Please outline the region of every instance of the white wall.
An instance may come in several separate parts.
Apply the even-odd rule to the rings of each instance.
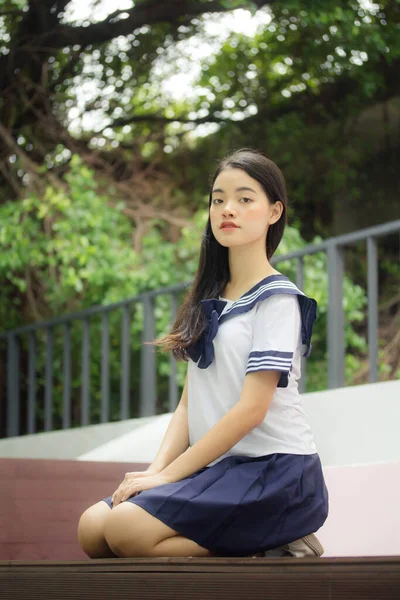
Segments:
[[[400,380],[373,384],[341,388],[322,392],[311,393],[304,396],[304,408],[314,434],[319,454],[324,465],[343,465],[392,461],[400,460]]]
[[[80,455],[104,444],[111,440],[119,437],[128,431],[132,432],[136,429],[153,420],[153,418],[143,418],[141,419],[133,419],[59,431],[48,432],[9,438],[0,440],[0,458],[75,459]]]
[[[324,557],[342,556],[400,556],[400,461],[376,464],[338,467],[324,467],[324,475],[329,494],[329,515],[323,527],[318,531],[317,536],[325,548]]]
[[[93,461],[126,462],[147,462],[151,463],[154,460],[169,424],[173,413],[166,413],[166,414],[155,417],[149,422],[134,431],[129,431],[122,435],[90,451],[78,456],[78,460]]]

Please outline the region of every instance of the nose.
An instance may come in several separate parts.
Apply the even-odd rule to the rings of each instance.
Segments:
[[[223,215],[233,215],[235,212],[232,201],[228,201],[224,206],[222,212]]]

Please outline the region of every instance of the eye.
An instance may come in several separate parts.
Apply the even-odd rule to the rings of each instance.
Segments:
[[[223,202],[223,200],[218,198],[214,198],[212,201],[212,204],[216,204],[222,202]],[[247,197],[244,197],[240,199],[242,200],[246,200],[246,204],[253,202],[253,200]]]

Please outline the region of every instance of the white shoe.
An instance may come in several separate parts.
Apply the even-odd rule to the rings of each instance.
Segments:
[[[324,548],[315,535],[313,533],[278,548],[264,552],[264,557],[293,557],[297,558],[308,557],[321,557],[324,553]]]

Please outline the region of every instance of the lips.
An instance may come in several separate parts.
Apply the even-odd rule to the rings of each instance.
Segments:
[[[228,223],[223,223],[220,228],[223,229],[232,229],[237,228],[239,227],[235,224],[231,222],[226,222]]]

